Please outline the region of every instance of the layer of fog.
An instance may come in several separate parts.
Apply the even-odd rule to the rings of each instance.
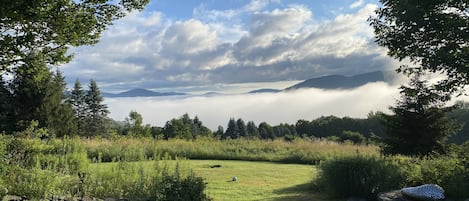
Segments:
[[[246,122],[251,120],[258,124],[264,121],[272,125],[276,125],[282,123],[294,123],[300,119],[312,120],[321,116],[334,115],[340,117],[349,116],[347,117],[365,118],[372,111],[380,111],[387,112],[389,106],[393,105],[399,97],[399,93],[398,86],[392,86],[382,82],[377,83],[371,83],[355,89],[347,90],[331,90],[309,89],[277,93],[248,94],[230,95],[200,96],[182,96],[162,97],[140,98],[110,98],[105,100],[111,113],[110,117],[116,120],[123,121],[132,109],[143,115],[144,123],[153,125],[162,126],[170,119],[179,117],[187,112],[192,118],[197,115],[202,122],[209,128],[214,130],[220,125],[226,128],[227,123],[230,118],[241,118]]]

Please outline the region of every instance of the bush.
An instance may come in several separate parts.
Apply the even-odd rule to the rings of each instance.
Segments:
[[[173,201],[184,200],[204,201],[209,199],[204,192],[206,186],[204,181],[201,177],[197,177],[190,173],[186,173],[186,169],[181,170],[181,166],[176,165],[175,171],[170,171],[166,163],[162,165],[157,161],[153,161],[153,168],[141,163],[124,162],[105,164],[99,164],[99,169],[95,169],[86,176],[84,182],[84,194],[91,197],[103,199],[108,197],[115,198],[121,198],[135,200],[169,200]]]
[[[184,201],[188,200],[197,201],[205,201],[210,200],[204,192],[206,185],[202,177],[198,177],[191,173],[188,177],[184,178],[180,177],[179,173],[177,171],[174,175],[169,174],[165,174],[162,179],[160,192],[158,193],[157,200],[166,201]]]
[[[438,157],[430,157],[418,160],[418,165],[420,166],[421,176],[420,178],[416,178],[417,185],[432,183],[440,185],[444,189],[447,196],[453,199],[462,200],[469,197],[469,192],[466,190],[469,189],[469,174],[467,168],[463,165],[459,159],[455,157],[445,156],[440,156]]]
[[[41,200],[55,196],[59,195],[64,196],[74,196],[78,191],[77,186],[78,182],[78,178],[73,176],[67,175],[58,174],[48,170],[43,170],[34,168],[32,169],[15,168],[9,172],[9,176],[6,180],[6,183],[8,183],[8,193],[14,195],[26,196],[28,198],[34,200]]]
[[[320,169],[318,181],[318,187],[330,195],[340,198],[345,198],[353,196],[367,198],[369,201],[375,199],[378,193],[402,187],[404,179],[398,167],[395,163],[389,162],[382,158],[375,156],[362,156],[358,154],[356,156],[342,157],[329,160],[320,164]]]
[[[350,141],[354,144],[364,144],[366,142],[366,138],[360,133],[359,132],[347,131],[343,131],[339,139],[341,142]]]

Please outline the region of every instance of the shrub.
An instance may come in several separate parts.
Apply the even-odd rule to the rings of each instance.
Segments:
[[[350,141],[354,144],[364,144],[366,142],[366,138],[360,133],[359,132],[347,131],[343,131],[339,139],[341,142]]]
[[[375,199],[377,194],[385,191],[398,188],[402,186],[403,177],[398,167],[395,163],[389,162],[382,158],[375,156],[364,156],[357,154],[356,156],[352,156],[336,158],[326,161],[320,164],[320,169],[318,181],[318,187],[330,195],[335,197],[342,198],[353,196],[361,197],[369,199]]]
[[[15,168],[10,171],[5,183],[8,183],[8,193],[14,195],[26,196],[28,198],[34,200],[41,200],[55,196],[59,195],[64,196],[74,196],[78,191],[77,187],[78,182],[78,178],[73,176],[67,175],[58,174],[48,170],[43,170],[34,168],[32,169]]]
[[[206,185],[202,177],[198,177],[191,173],[188,177],[182,178],[177,171],[173,175],[165,173],[163,176],[160,186],[162,187],[158,193],[157,200],[166,201],[184,201],[188,200],[197,201],[205,201],[210,200],[204,192]]]

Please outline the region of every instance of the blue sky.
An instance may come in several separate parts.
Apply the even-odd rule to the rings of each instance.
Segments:
[[[380,4],[375,0],[316,0],[312,1],[286,0],[215,0],[197,1],[153,0],[143,12],[134,12],[120,20],[104,32],[100,42],[93,46],[74,48],[75,59],[62,67],[68,82],[73,83],[77,78],[86,84],[91,79],[95,79],[103,91],[112,92],[141,88],[163,91],[201,92],[232,90],[240,86],[250,86],[254,88],[281,88],[297,81],[325,75],[336,74],[350,75],[379,70],[387,70],[397,67],[399,63],[386,56],[386,50],[373,42],[373,32],[366,20]]]

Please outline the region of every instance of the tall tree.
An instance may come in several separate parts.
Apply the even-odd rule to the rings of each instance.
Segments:
[[[167,122],[164,127],[163,130],[163,135],[166,140],[175,138],[179,139],[183,139],[190,140],[193,138],[191,133],[190,131],[190,127],[189,125],[184,123],[184,121],[181,117],[180,119],[171,119],[173,120]]]
[[[259,130],[258,129],[256,125],[253,121],[249,121],[247,124],[247,129],[246,127],[247,133],[248,138],[260,138]]]
[[[246,137],[247,135],[247,130],[245,122],[240,118],[236,121],[236,122],[239,132],[239,136],[242,137]]]
[[[261,122],[258,127],[260,136],[261,136],[261,139],[273,139],[275,138],[274,133],[272,126],[265,122]]]
[[[77,128],[77,132],[80,136],[85,134],[86,126],[87,110],[88,107],[86,101],[86,95],[84,90],[79,80],[77,79],[74,84],[74,86],[72,90],[71,91],[69,101],[74,111],[75,115],[76,122]]]
[[[0,123],[0,132],[10,132],[14,129],[13,126],[14,125],[13,120],[13,113],[12,115],[13,110],[12,99],[11,101],[12,95],[9,89],[9,88],[3,78],[3,74],[0,74]]]
[[[384,6],[376,10],[377,15],[369,19],[375,31],[376,41],[379,45],[388,48],[389,55],[400,60],[407,58],[420,67],[410,67],[406,65],[401,66],[397,71],[409,74],[419,73],[424,71],[439,72],[448,76],[444,79],[440,80],[435,89],[438,90],[451,93],[459,90],[469,83],[469,9],[468,11],[469,3],[467,0],[410,0],[401,1],[395,0],[380,0]]]
[[[452,109],[443,107],[445,102],[449,97],[442,96],[439,91],[428,86],[426,81],[423,81],[417,73],[411,80],[408,86],[401,86],[401,99],[397,103],[397,107],[390,107],[394,114],[388,115],[383,114],[383,120],[385,127],[385,131],[387,135],[384,139],[384,145],[381,150],[386,154],[423,155],[444,152],[444,143],[448,136],[456,131],[458,127],[455,121],[449,120],[446,116],[446,112]]]
[[[222,138],[223,139],[229,138],[234,139],[240,138],[239,137],[239,129],[237,124],[234,118],[230,118],[229,123],[228,121],[228,126]]]
[[[74,116],[74,112],[72,106],[68,100],[68,95],[64,94],[66,87],[65,77],[63,75],[59,70],[57,70],[47,88],[45,99],[42,104],[40,109],[42,115],[45,115],[45,123],[46,127],[58,137],[62,137],[66,135],[72,135],[76,134],[76,122]]]
[[[35,56],[43,57],[42,64],[47,65],[56,65],[70,61],[71,55],[67,54],[68,48],[72,46],[91,45],[97,43],[100,36],[105,29],[115,20],[123,17],[127,13],[135,9],[142,9],[150,0],[59,0],[42,0],[38,1],[22,0],[16,0],[14,1],[1,1],[0,12],[0,72],[21,66],[25,63],[28,63],[28,57]]]
[[[207,137],[212,135],[212,133],[210,129],[203,125],[202,120],[201,122],[197,116],[195,116],[192,122],[191,129],[192,135],[193,133],[193,137],[195,140],[198,136],[202,136]]]
[[[46,127],[46,120],[45,115],[41,113],[41,108],[46,99],[48,88],[52,80],[52,74],[46,66],[40,57],[29,57],[28,62],[15,69],[14,76],[10,84],[10,88],[12,93],[13,111],[14,122],[16,123],[14,131],[20,131],[26,129],[32,120],[35,120],[39,122],[39,127]]]
[[[93,136],[103,134],[106,132],[106,125],[107,115],[110,113],[107,109],[107,105],[103,104],[103,98],[101,94],[97,84],[95,80],[91,80],[90,82],[88,91],[86,95],[86,105],[88,106],[87,115],[87,136]]]

